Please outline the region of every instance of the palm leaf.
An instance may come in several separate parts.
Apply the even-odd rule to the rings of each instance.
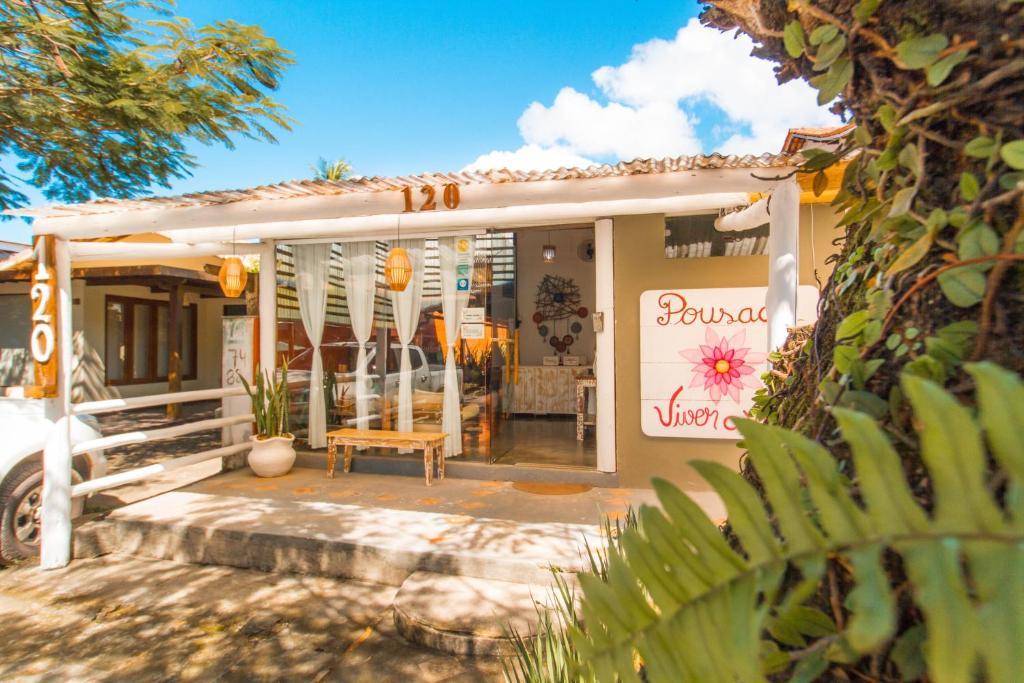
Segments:
[[[764,500],[738,475],[710,462],[694,465],[725,501],[736,543],[730,547],[691,500],[665,481],[654,482],[662,507],[643,507],[638,528],[628,529],[607,550],[607,577],[580,576],[582,625],[567,629],[579,654],[578,675],[599,680],[638,680],[636,660],[643,661],[643,680],[705,683],[767,680],[767,674],[788,671],[792,680],[811,680],[827,671],[830,661],[847,662],[887,649],[897,632],[896,605],[886,558],[900,558],[913,601],[923,616],[924,639],[920,651],[929,679],[941,683],[968,683],[981,677],[995,683],[1019,681],[1019,652],[1024,651],[1024,503],[1024,386],[1018,376],[987,363],[967,366],[977,385],[977,414],[935,383],[905,374],[901,386],[915,412],[921,455],[934,487],[934,509],[924,509],[907,486],[897,452],[870,416],[838,407],[833,413],[852,454],[855,478],[848,481],[824,447],[792,431],[737,419],[751,462],[764,486]],[[811,605],[829,561],[847,569],[855,584],[842,607],[843,628],[839,631],[831,616]],[[1007,483],[1004,498],[991,471],[993,460]]]

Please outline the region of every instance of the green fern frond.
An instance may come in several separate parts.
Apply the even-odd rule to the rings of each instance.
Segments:
[[[769,674],[787,672],[792,680],[815,680],[834,662],[850,662],[888,647],[897,633],[896,598],[887,568],[897,556],[906,575],[909,594],[923,616],[923,631],[907,632],[897,640],[893,658],[909,680],[914,657],[936,683],[1009,682],[1021,680],[1020,652],[1024,652],[1024,424],[1024,388],[1019,377],[989,363],[966,366],[977,386],[977,415],[934,382],[906,374],[902,379],[903,390],[914,410],[922,456],[934,491],[934,509],[923,509],[906,483],[898,454],[871,416],[839,407],[833,413],[852,454],[856,479],[849,482],[824,447],[792,431],[737,419],[752,464],[763,484],[766,507],[749,483],[727,468],[707,461],[693,464],[725,501],[736,545],[730,545],[694,502],[666,481],[654,482],[662,508],[643,507],[638,529],[628,529],[608,548],[606,581],[593,574],[580,576],[583,627],[569,628],[584,679],[635,681],[641,680],[704,683],[766,680]],[[843,606],[833,606],[832,615],[809,605],[831,561],[847,569],[855,584]],[[992,460],[1001,470],[992,478]]]

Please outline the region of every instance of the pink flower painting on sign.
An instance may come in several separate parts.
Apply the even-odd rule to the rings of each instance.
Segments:
[[[719,336],[711,327],[706,327],[705,343],[696,348],[680,350],[678,354],[693,364],[692,371],[694,375],[689,387],[693,388],[702,386],[716,404],[726,395],[738,404],[740,403],[740,390],[744,387],[757,388],[761,385],[760,381],[755,375],[756,366],[765,361],[767,354],[762,352],[752,352],[750,347],[745,346],[746,330],[741,330],[729,338]]]

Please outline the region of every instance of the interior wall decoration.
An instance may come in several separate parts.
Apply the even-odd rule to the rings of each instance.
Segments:
[[[590,262],[594,261],[595,251],[594,239],[585,239],[579,243],[577,250],[577,254],[580,259],[585,262]]]
[[[578,321],[589,316],[589,310],[581,304],[580,287],[570,278],[549,274],[544,276],[538,285],[535,300],[535,311],[532,317],[539,333],[557,353],[565,353],[577,340],[583,325]]]

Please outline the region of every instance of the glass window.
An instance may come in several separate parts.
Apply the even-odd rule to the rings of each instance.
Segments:
[[[665,223],[665,258],[682,258],[759,255],[764,254],[767,244],[768,226],[764,225],[750,230],[734,232],[722,232],[713,227],[718,214],[701,214],[666,218]]]
[[[157,337],[156,372],[158,376],[166,376],[168,372],[168,346],[169,340],[167,327],[168,323],[169,307],[155,307],[156,317],[156,325],[155,329]]]
[[[125,376],[126,351],[125,342],[125,304],[121,302],[108,301],[106,308],[106,339],[105,362],[107,380],[108,384],[124,380]]]
[[[198,322],[197,318],[198,310],[196,305],[185,307],[181,331],[182,336],[181,349],[181,371],[184,378],[193,378],[197,376],[196,346]]]
[[[8,295],[0,295],[0,386],[16,386],[34,383],[34,366],[30,356],[29,345],[31,310],[31,302],[28,294],[12,294]]]
[[[168,375],[169,333],[169,310],[167,301],[146,300],[107,296],[106,306],[104,359],[107,385],[166,381]],[[199,308],[194,304],[183,307],[180,325],[181,341],[181,373],[184,380],[196,379],[197,317]]]

